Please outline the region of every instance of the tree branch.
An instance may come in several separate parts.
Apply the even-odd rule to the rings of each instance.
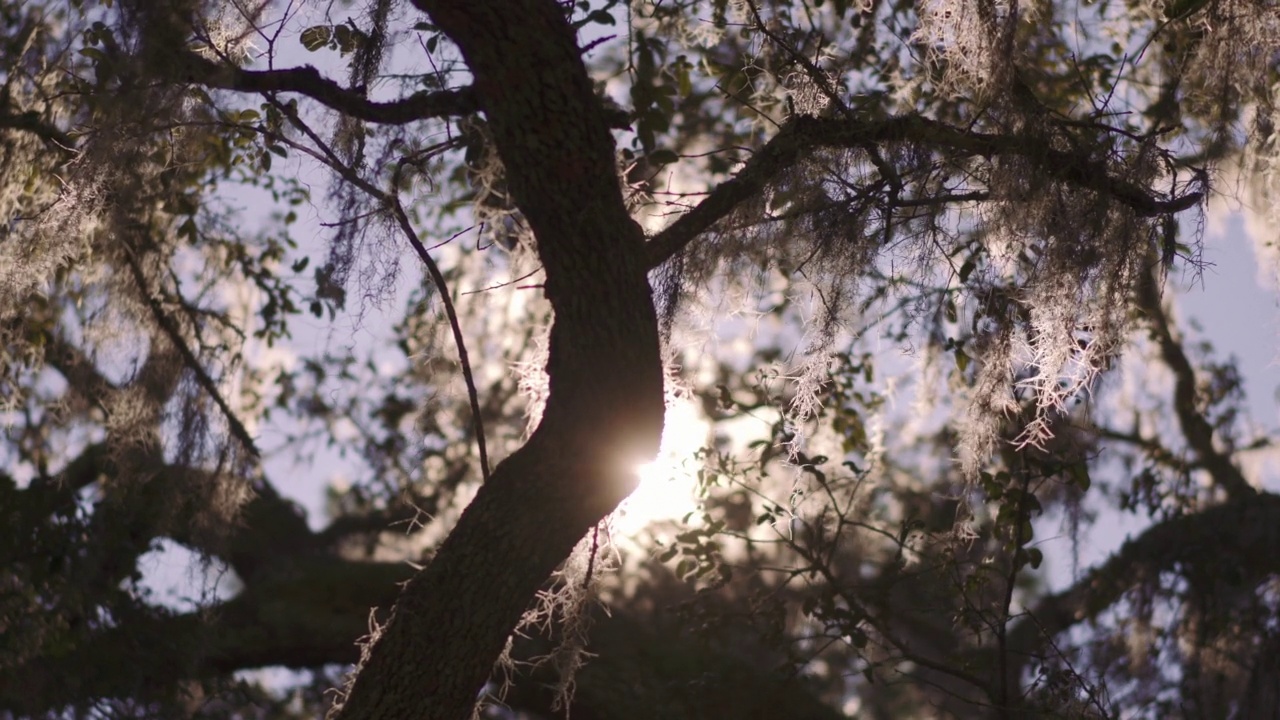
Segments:
[[[1214,430],[1198,407],[1196,375],[1180,341],[1175,335],[1161,301],[1155,277],[1148,272],[1139,283],[1137,303],[1148,320],[1152,336],[1159,347],[1162,359],[1174,374],[1175,384],[1174,410],[1186,441],[1197,454],[1200,466],[1208,472],[1214,483],[1220,487],[1233,499],[1246,499],[1255,496],[1257,492],[1227,454],[1221,452],[1214,446]]]
[[[478,108],[475,92],[469,86],[458,90],[422,91],[398,100],[387,102],[373,102],[359,92],[344,88],[309,65],[290,69],[256,71],[243,69],[227,63],[218,63],[192,53],[184,53],[182,63],[186,80],[208,87],[243,92],[271,93],[290,92],[302,94],[351,117],[380,124],[405,124],[430,118],[464,116],[477,112]]]
[[[736,176],[722,183],[689,212],[652,238],[646,249],[650,269],[659,266],[743,202],[752,197],[805,154],[821,148],[863,149],[869,144],[908,143],[950,153],[958,157],[1020,157],[1050,178],[1099,193],[1131,209],[1137,216],[1148,217],[1185,211],[1203,200],[1204,189],[1164,198],[1153,195],[1143,188],[1114,175],[1104,159],[1077,152],[1060,151],[1046,146],[1041,138],[973,132],[912,114],[876,120],[795,116],[749,160]]]
[[[50,711],[109,698],[125,698],[145,702],[167,698],[186,680],[229,675],[235,671],[275,665],[302,669],[332,663],[353,663],[360,657],[357,639],[368,631],[369,607],[390,605],[412,569],[402,563],[364,563],[325,558],[298,567],[290,572],[260,578],[232,600],[192,613],[172,615],[160,611],[150,615],[135,615],[117,626],[103,628],[72,650],[50,653],[0,674],[0,706],[19,716],[42,716]]]
[[[38,113],[34,111],[27,111],[16,115],[6,114],[0,115],[0,129],[10,129],[32,133],[47,143],[56,147],[65,154],[73,154],[77,143],[69,135],[52,125],[42,122]]]
[[[1239,498],[1194,514],[1183,515],[1157,523],[1123,545],[1111,558],[1085,575],[1069,589],[1042,600],[1009,634],[1010,653],[1021,661],[1008,671],[1016,680],[1026,663],[1042,655],[1040,650],[1046,639],[1059,635],[1079,623],[1089,621],[1117,603],[1127,591],[1144,583],[1156,583],[1161,572],[1179,570],[1193,586],[1203,587],[1219,581],[1243,586],[1280,573],[1280,496],[1264,493],[1248,498]]]
[[[324,560],[301,566],[294,572],[257,582],[227,602],[192,613],[135,617],[120,626],[102,630],[74,649],[31,661],[0,674],[0,708],[22,716],[45,716],[79,702],[99,702],[107,698],[153,699],[146,694],[170,692],[187,680],[226,676],[239,671],[272,666],[300,669],[359,661],[358,638],[368,633],[369,607],[388,607],[412,569],[404,564]],[[625,720],[658,717],[687,720],[715,717],[784,717],[811,720],[836,720],[844,716],[821,701],[804,681],[787,678],[723,648],[714,648],[658,617],[617,613],[596,615],[592,636],[593,660],[579,673],[571,716]],[[519,677],[504,701],[509,707],[542,716],[554,716],[556,672],[553,663],[543,663]],[[520,657],[547,657],[555,647],[551,641],[537,636],[518,641],[516,651]]]
[[[256,460],[261,457],[261,453],[244,425],[223,397],[215,382],[183,337],[175,321],[166,313],[159,300],[148,286],[146,278],[132,247],[126,244],[127,263],[143,300],[151,311],[154,319],[176,349],[200,386],[214,402],[228,424],[231,433],[251,457]]]

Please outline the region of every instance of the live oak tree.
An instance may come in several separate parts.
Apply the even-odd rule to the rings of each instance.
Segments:
[[[188,0],[42,3],[2,1],[0,328],[6,418],[0,702],[11,714],[308,714],[324,704],[319,696],[285,702],[234,674],[249,668],[355,666],[330,709],[337,718],[468,718],[482,693],[500,694],[499,659],[552,658],[513,680],[506,701],[532,713],[570,702],[576,716],[833,716],[853,702],[880,716],[1248,716],[1275,713],[1277,503],[1241,471],[1240,452],[1265,446],[1237,422],[1242,389],[1230,367],[1191,353],[1160,297],[1166,275],[1197,264],[1195,225],[1218,180],[1237,172],[1254,200],[1269,203],[1273,165],[1278,10],[1266,3],[773,2],[556,3],[551,0],[376,0],[354,7]],[[637,484],[636,466],[657,453],[671,396],[696,398],[713,422],[769,416],[749,459],[716,442],[701,454],[702,519],[608,585],[608,516]],[[1058,594],[1037,583],[1037,523],[1055,512],[1086,523],[1095,472],[1119,476],[1121,508],[1147,517],[1151,526]],[[277,356],[308,310],[318,318],[392,302],[402,264],[421,276],[392,332],[397,361],[384,348],[348,349],[286,363]],[[317,532],[283,495],[265,457],[310,451],[314,437],[359,458],[367,475],[332,493],[329,524]],[[237,591],[186,613],[151,603],[142,584],[146,556],[167,538],[234,572]],[[875,336],[920,348],[917,418],[895,416],[864,341]],[[1115,362],[1144,355],[1167,368],[1169,381],[1095,409],[1089,399]],[[585,636],[600,658],[582,665],[582,634],[597,590],[620,612]],[[316,261],[293,233],[314,207],[329,230]],[[745,352],[681,353],[717,335],[754,338]],[[271,200],[277,214],[250,223],[232,190]]]

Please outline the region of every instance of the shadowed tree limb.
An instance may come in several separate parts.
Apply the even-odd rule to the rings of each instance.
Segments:
[[[1047,640],[1080,623],[1090,621],[1121,600],[1126,592],[1144,583],[1155,583],[1161,572],[1181,572],[1192,586],[1204,588],[1219,583],[1248,586],[1280,573],[1280,496],[1264,493],[1159,522],[1128,541],[1104,563],[1090,571],[1067,590],[1041,600],[1009,633],[1008,644],[1012,659],[1019,660],[1010,669],[1011,679],[1019,679],[1026,664],[1046,655],[1042,650]]]
[[[1205,197],[1202,189],[1166,198],[1155,196],[1145,189],[1113,174],[1105,160],[1082,153],[1045,148],[1044,139],[973,132],[912,114],[883,119],[792,117],[770,141],[760,148],[734,177],[720,184],[694,208],[651,239],[647,246],[647,260],[651,269],[661,265],[745,201],[755,196],[781,173],[790,168],[807,153],[824,148],[861,149],[870,144],[909,143],[956,157],[1020,157],[1050,178],[1093,191],[1131,209],[1137,216],[1148,217],[1184,211],[1198,204]]]
[[[7,129],[31,133],[57,148],[65,154],[73,154],[77,143],[71,136],[52,125],[41,120],[39,113],[31,110],[17,114],[0,114],[0,129]]]
[[[1139,284],[1137,301],[1148,322],[1152,338],[1158,345],[1162,359],[1173,373],[1175,380],[1174,411],[1188,444],[1198,457],[1198,463],[1210,476],[1213,482],[1233,499],[1247,499],[1257,495],[1256,491],[1228,455],[1218,450],[1214,444],[1214,430],[1198,406],[1197,377],[1180,339],[1176,337],[1163,307],[1155,276],[1148,272]]]
[[[370,607],[388,608],[413,570],[403,563],[370,563],[324,559],[301,565],[294,572],[261,579],[230,600],[198,612],[132,618],[128,626],[105,628],[67,654],[45,657],[0,674],[0,707],[21,715],[39,716],[81,701],[159,696],[187,681],[221,677],[239,671],[273,666],[302,670],[328,665],[356,663],[360,656],[357,640],[369,631]],[[779,675],[652,617],[598,616],[592,634],[593,661],[578,675],[571,716],[588,720],[637,720],[661,717],[673,720],[718,720],[723,717],[763,720],[782,717],[804,720],[836,720],[844,716],[819,700],[802,680]],[[553,717],[555,670],[545,663],[528,676],[520,676],[505,701],[509,708]],[[536,636],[520,641],[517,651],[522,657],[547,655],[552,641]],[[85,666],[100,670],[84,674]]]
[[[288,69],[253,71],[223,62],[216,62],[189,52],[183,54],[180,65],[187,81],[207,87],[244,92],[269,93],[291,92],[304,95],[353,118],[381,124],[404,124],[433,118],[463,116],[476,112],[478,108],[475,92],[469,87],[456,90],[422,91],[397,100],[386,102],[371,101],[364,94],[341,86],[310,65]]]

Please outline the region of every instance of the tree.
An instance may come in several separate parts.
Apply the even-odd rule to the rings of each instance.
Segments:
[[[750,463],[714,445],[704,453],[702,523],[671,538],[660,556],[700,589],[691,596],[651,561],[646,592],[618,593],[619,620],[601,622],[605,659],[582,670],[577,714],[617,715],[665,701],[674,713],[710,717],[747,685],[778,706],[824,714],[854,696],[882,715],[913,705],[957,716],[1100,715],[1153,706],[1195,717],[1274,706],[1274,602],[1274,501],[1239,470],[1239,382],[1227,366],[1195,366],[1159,295],[1165,274],[1196,262],[1197,237],[1179,235],[1179,220],[1202,209],[1214,177],[1238,167],[1266,199],[1273,158],[1276,13],[1263,3],[1227,0],[1185,5],[781,2],[576,3],[379,0],[310,17],[291,3],[121,2],[3,3],[4,272],[0,300],[7,437],[3,703],[13,714],[243,712],[265,699],[208,694],[246,667],[356,664],[335,717],[468,717],[500,658],[551,654],[572,684],[590,588],[602,581],[602,523],[637,484],[636,466],[659,451],[666,397],[689,393],[719,422],[772,409],[777,416]],[[1034,519],[1057,508],[1078,519],[1093,476],[1118,456],[1139,478],[1123,502],[1152,526],[1063,593],[1020,583],[1042,562]],[[275,365],[267,350],[287,341],[305,311],[336,318],[352,289],[387,302],[406,245],[423,275],[392,335],[402,359],[387,373],[377,353],[341,352]],[[923,400],[948,376],[959,391],[941,428],[885,442],[867,422],[895,423],[873,381],[882,359],[859,353],[873,311],[886,317],[881,335],[924,348]],[[366,479],[334,495],[330,525],[316,532],[270,480],[263,450],[304,452],[315,434],[364,462]],[[166,538],[227,564],[241,589],[194,612],[167,610],[146,598],[139,561]],[[704,383],[679,373],[678,343],[690,320],[743,299],[777,334],[760,336],[749,358],[714,358]],[[1132,428],[1081,405],[1116,360],[1147,348],[1174,376],[1169,415],[1136,403]],[[300,167],[330,171],[328,256],[314,267],[291,233],[313,197]],[[712,635],[748,606],[759,621],[699,647],[645,605],[678,603]],[[1128,608],[1162,644],[1121,661],[1112,613]],[[281,211],[255,228],[227,198],[235,187],[269,196]],[[703,699],[649,647],[670,648],[673,666],[717,667]],[[390,526],[426,521],[386,563],[374,552]],[[561,649],[510,641],[517,626],[548,621]],[[510,697],[539,710],[554,700],[517,680]],[[1082,621],[1100,624],[1085,644],[1066,645]],[[291,435],[276,448],[254,432],[271,426]],[[769,674],[771,664],[804,670],[804,681]],[[399,560],[422,552],[420,571]]]

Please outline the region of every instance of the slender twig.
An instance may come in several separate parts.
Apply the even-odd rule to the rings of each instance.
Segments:
[[[483,478],[486,482],[491,474],[488,460],[483,422],[477,391],[459,319],[445,278],[414,230],[396,194],[389,193],[384,196],[390,204],[397,222],[426,268],[439,294],[454,337],[473,415],[473,421]]]

